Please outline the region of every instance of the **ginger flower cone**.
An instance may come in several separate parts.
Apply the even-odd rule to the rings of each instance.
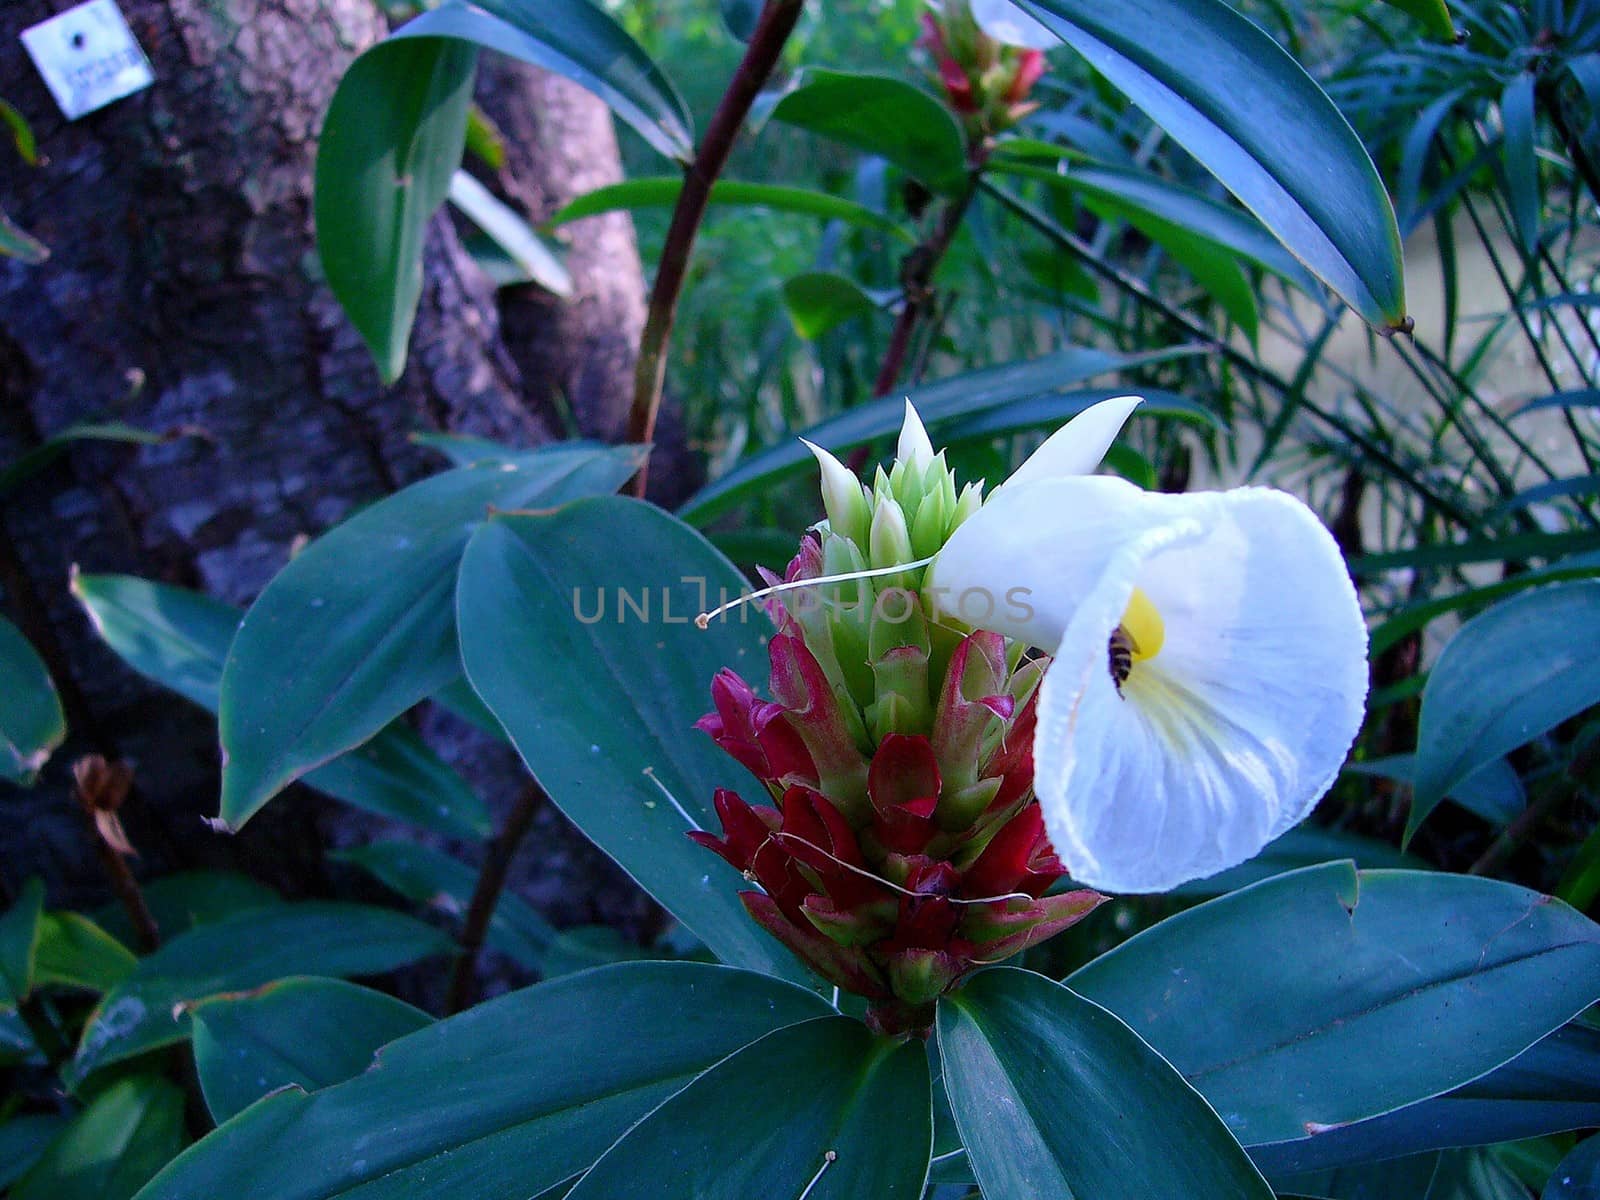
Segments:
[[[766,698],[729,669],[711,681],[712,711],[697,724],[763,784],[758,804],[726,789],[714,797],[723,835],[690,834],[759,887],[742,895],[750,915],[827,981],[869,1000],[868,1022],[882,1033],[927,1035],[936,999],[977,968],[1004,960],[1083,919],[1107,897],[1085,887],[1050,892],[1067,877],[1112,892],[1156,891],[1236,865],[1307,814],[1333,777],[1359,725],[1365,689],[1365,631],[1348,577],[1327,533],[1298,500],[1262,489],[1187,497],[1151,496],[1116,479],[1088,478],[1139,401],[1124,397],[1094,406],[1056,433],[985,503],[981,483],[960,488],[908,403],[896,461],[867,487],[818,446],[827,520],[810,533],[764,603],[775,623]],[[1280,571],[1300,572],[1319,589],[1291,619],[1272,598]]]

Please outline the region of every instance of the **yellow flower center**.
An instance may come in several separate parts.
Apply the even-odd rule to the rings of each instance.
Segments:
[[[1108,648],[1108,668],[1119,694],[1130,675],[1134,664],[1155,657],[1164,645],[1164,624],[1155,605],[1141,589],[1134,588],[1119,626],[1111,635]]]

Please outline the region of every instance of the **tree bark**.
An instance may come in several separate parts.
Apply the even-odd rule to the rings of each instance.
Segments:
[[[553,434],[502,337],[494,294],[442,217],[433,229],[424,292],[406,376],[384,389],[363,346],[319,276],[311,224],[315,134],[344,67],[386,30],[371,0],[120,0],[157,73],[154,87],[71,124],[64,121],[20,48],[18,33],[63,6],[41,0],[10,0],[0,11],[0,92],[31,121],[45,162],[31,170],[8,160],[0,177],[0,208],[53,251],[37,268],[0,258],[0,465],[75,421],[117,419],[148,429],[197,428],[204,434],[143,448],[86,444],[0,503],[0,583],[5,609],[47,654],[68,704],[72,738],[36,791],[6,795],[0,803],[0,874],[13,889],[31,872],[46,875],[56,902],[79,902],[104,891],[63,786],[72,752],[93,749],[139,765],[127,826],[149,869],[236,864],[296,892],[322,891],[320,804],[304,793],[275,802],[236,839],[209,834],[199,818],[215,813],[218,764],[213,720],[132,676],[95,638],[67,593],[68,570],[126,572],[193,587],[242,605],[286,562],[293,543],[438,466],[406,438],[416,428],[449,429],[527,446]],[[637,282],[637,255],[614,240],[593,248],[596,277],[614,258],[618,290]],[[524,354],[523,364],[553,376],[582,372],[558,353],[552,360]],[[616,158],[610,143],[548,148],[566,158]],[[554,315],[583,329],[580,313]]]

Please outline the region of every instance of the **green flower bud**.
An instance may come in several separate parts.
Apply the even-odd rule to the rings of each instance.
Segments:
[[[871,518],[871,513],[864,490],[854,473],[824,448],[801,439],[817,460],[821,473],[821,492],[831,531],[862,546],[866,544]]]
[[[900,504],[890,496],[878,501],[873,515],[869,535],[869,558],[873,568],[883,568],[912,562],[915,558],[904,514]]]

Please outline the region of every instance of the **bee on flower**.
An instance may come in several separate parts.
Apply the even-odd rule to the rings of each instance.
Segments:
[[[764,783],[771,804],[753,805],[728,790],[715,797],[725,835],[691,834],[761,886],[743,897],[753,917],[829,981],[872,1000],[868,1019],[884,1032],[925,1032],[933,1001],[974,968],[1009,957],[1082,919],[1111,893],[1156,893],[1241,863],[1307,816],[1337,774],[1363,718],[1367,682],[1365,622],[1338,548],[1318,519],[1297,499],[1267,488],[1162,496],[1093,472],[1139,401],[1127,397],[1096,404],[1058,431],[986,499],[981,483],[960,487],[909,403],[894,464],[865,487],[830,453],[814,445],[827,515],[765,598],[775,622],[768,700],[729,670],[712,682],[714,709],[699,725]],[[1077,890],[1051,891],[1069,876]]]

